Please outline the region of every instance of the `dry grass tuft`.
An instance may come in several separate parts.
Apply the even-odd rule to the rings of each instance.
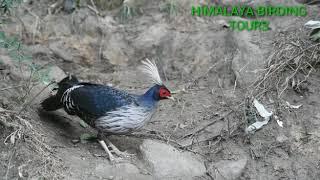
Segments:
[[[7,167],[4,179],[10,179],[14,177],[25,178],[34,178],[36,177],[42,179],[62,179],[62,165],[59,159],[54,155],[53,150],[45,141],[44,134],[39,127],[39,125],[34,119],[29,117],[25,115],[19,115],[19,113],[14,111],[10,111],[0,108],[0,124],[7,129],[5,132],[9,132],[5,137],[3,141],[5,148],[3,149],[7,150],[8,158],[6,162],[6,167]]]
[[[317,71],[317,67],[320,61],[320,43],[311,42],[303,29],[298,30],[281,32],[276,36],[274,44],[274,51],[270,56],[267,63],[267,67],[263,71],[261,75],[257,80],[252,86],[252,90],[251,94],[257,97],[270,90],[275,90],[280,99],[283,94],[288,88],[292,88],[299,93],[303,93],[304,89],[303,84],[307,82],[308,79],[311,74]]]

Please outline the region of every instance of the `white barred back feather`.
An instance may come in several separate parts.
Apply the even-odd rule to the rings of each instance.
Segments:
[[[66,90],[63,94],[60,100],[61,102],[69,112],[73,111],[75,107],[73,100],[71,98],[70,93],[74,90],[83,86],[84,85],[77,85],[75,86],[74,86]]]
[[[142,65],[143,64],[141,68],[142,72],[146,74],[152,83],[158,84],[159,85],[163,85],[163,83],[160,77],[158,69],[155,63],[153,62],[155,61],[150,61],[148,58],[144,61],[142,61]]]

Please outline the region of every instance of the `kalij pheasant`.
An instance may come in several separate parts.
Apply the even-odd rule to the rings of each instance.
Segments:
[[[149,120],[150,120],[156,108],[159,101],[165,99],[173,99],[170,92],[162,82],[156,65],[148,59],[142,62],[143,63],[142,70],[154,84],[148,91],[141,95],[131,94],[121,90],[108,86],[97,84],[83,82],[79,82],[75,76],[68,76],[59,82],[56,94],[45,99],[41,104],[42,108],[47,111],[53,111],[62,108],[70,115],[76,115],[98,131],[98,141],[109,156],[110,161],[114,159],[105,142],[105,140],[117,155],[123,154],[105,137],[109,135],[127,134],[139,129]]]

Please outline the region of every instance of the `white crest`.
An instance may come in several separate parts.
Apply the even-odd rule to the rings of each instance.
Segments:
[[[152,82],[153,83],[160,85],[164,84],[163,83],[160,77],[157,66],[156,65],[152,60],[151,62],[148,58],[144,61],[142,61],[142,65],[143,64],[141,68],[142,72],[146,73],[146,74],[150,79]]]

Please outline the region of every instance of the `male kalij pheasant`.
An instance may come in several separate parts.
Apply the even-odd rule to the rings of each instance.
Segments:
[[[148,59],[142,62],[142,70],[154,84],[148,91],[141,95],[130,94],[126,92],[109,86],[84,82],[79,82],[75,76],[68,76],[59,82],[56,94],[45,99],[41,104],[42,108],[47,111],[53,111],[62,108],[70,115],[76,115],[98,131],[98,141],[109,156],[110,161],[114,159],[105,142],[105,140],[113,150],[115,154],[119,155],[123,154],[105,137],[109,135],[123,134],[127,134],[139,129],[149,120],[150,120],[157,106],[158,100],[169,99],[173,99],[170,92],[163,83],[158,72],[157,66]]]

